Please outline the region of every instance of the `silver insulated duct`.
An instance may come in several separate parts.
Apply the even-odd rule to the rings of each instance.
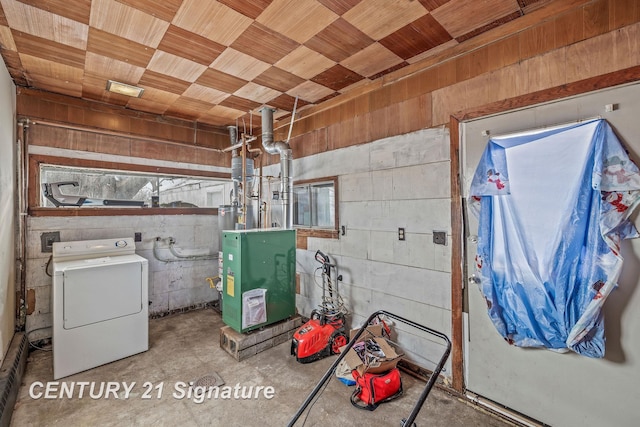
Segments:
[[[282,229],[293,229],[293,193],[292,166],[292,152],[288,143],[281,141],[274,141],[273,128],[273,115],[274,109],[267,107],[261,108],[262,120],[262,145],[266,152],[270,154],[280,154],[281,181],[280,190],[280,198],[282,205]]]
[[[234,146],[238,141],[238,134],[236,126],[228,126],[229,135],[230,141],[230,146]]]

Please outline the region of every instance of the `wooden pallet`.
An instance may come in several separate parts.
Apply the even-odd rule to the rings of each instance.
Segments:
[[[302,324],[301,316],[297,315],[286,320],[243,334],[236,331],[229,326],[225,326],[220,329],[220,347],[232,356],[238,361],[246,359],[265,350],[291,340],[295,332]]]

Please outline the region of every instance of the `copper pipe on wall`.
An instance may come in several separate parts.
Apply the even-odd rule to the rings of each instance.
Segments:
[[[23,331],[26,325],[27,304],[26,300],[27,296],[26,285],[27,231],[26,223],[27,213],[27,196],[28,180],[27,167],[28,161],[27,156],[28,151],[27,130],[30,123],[29,119],[19,119],[17,123],[18,136],[17,141],[18,152],[17,153],[16,177],[17,181],[16,185],[18,198],[15,205],[17,222],[15,226],[17,239],[16,246],[16,255],[15,259],[17,272],[19,276],[16,280],[16,291],[17,295],[16,306],[16,330]]]
[[[259,165],[260,173],[259,178],[258,195],[257,199],[259,203],[262,198],[263,173],[262,168],[263,167],[262,158],[263,151],[259,148],[249,148],[246,150],[250,153],[259,153],[255,156],[259,158]],[[260,208],[258,205],[258,211],[257,228],[262,228],[262,224],[260,212]],[[254,175],[255,173],[255,166],[254,168]]]
[[[244,133],[241,137],[242,143],[241,153],[242,159],[242,203],[243,227],[246,231],[247,227],[247,216],[248,218],[247,205],[246,201],[247,199],[246,171],[246,143]]]

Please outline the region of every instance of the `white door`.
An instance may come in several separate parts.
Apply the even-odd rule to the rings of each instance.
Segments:
[[[471,276],[465,290],[467,315],[465,355],[465,373],[466,389],[548,425],[559,426],[640,426],[640,238],[623,243],[622,255],[625,261],[618,289],[614,290],[605,304],[606,353],[604,359],[592,359],[572,353],[561,354],[546,350],[518,348],[507,344],[498,333],[487,315],[486,304]],[[463,195],[466,199],[472,178],[488,139],[486,130],[492,135],[505,134],[599,116],[604,118],[610,123],[636,163],[640,164],[640,83],[594,93],[566,100],[468,122],[462,124],[461,170]],[[475,217],[466,211],[465,242],[467,269],[470,276],[473,272],[477,223]],[[606,104],[614,104],[614,112],[605,112]],[[634,223],[640,228],[640,220],[636,211]]]

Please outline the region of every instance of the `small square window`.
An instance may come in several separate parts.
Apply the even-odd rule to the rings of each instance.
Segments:
[[[336,229],[336,190],[335,180],[329,181],[319,181],[303,183],[298,183],[293,186],[294,206],[293,218],[294,226],[303,228]]]

